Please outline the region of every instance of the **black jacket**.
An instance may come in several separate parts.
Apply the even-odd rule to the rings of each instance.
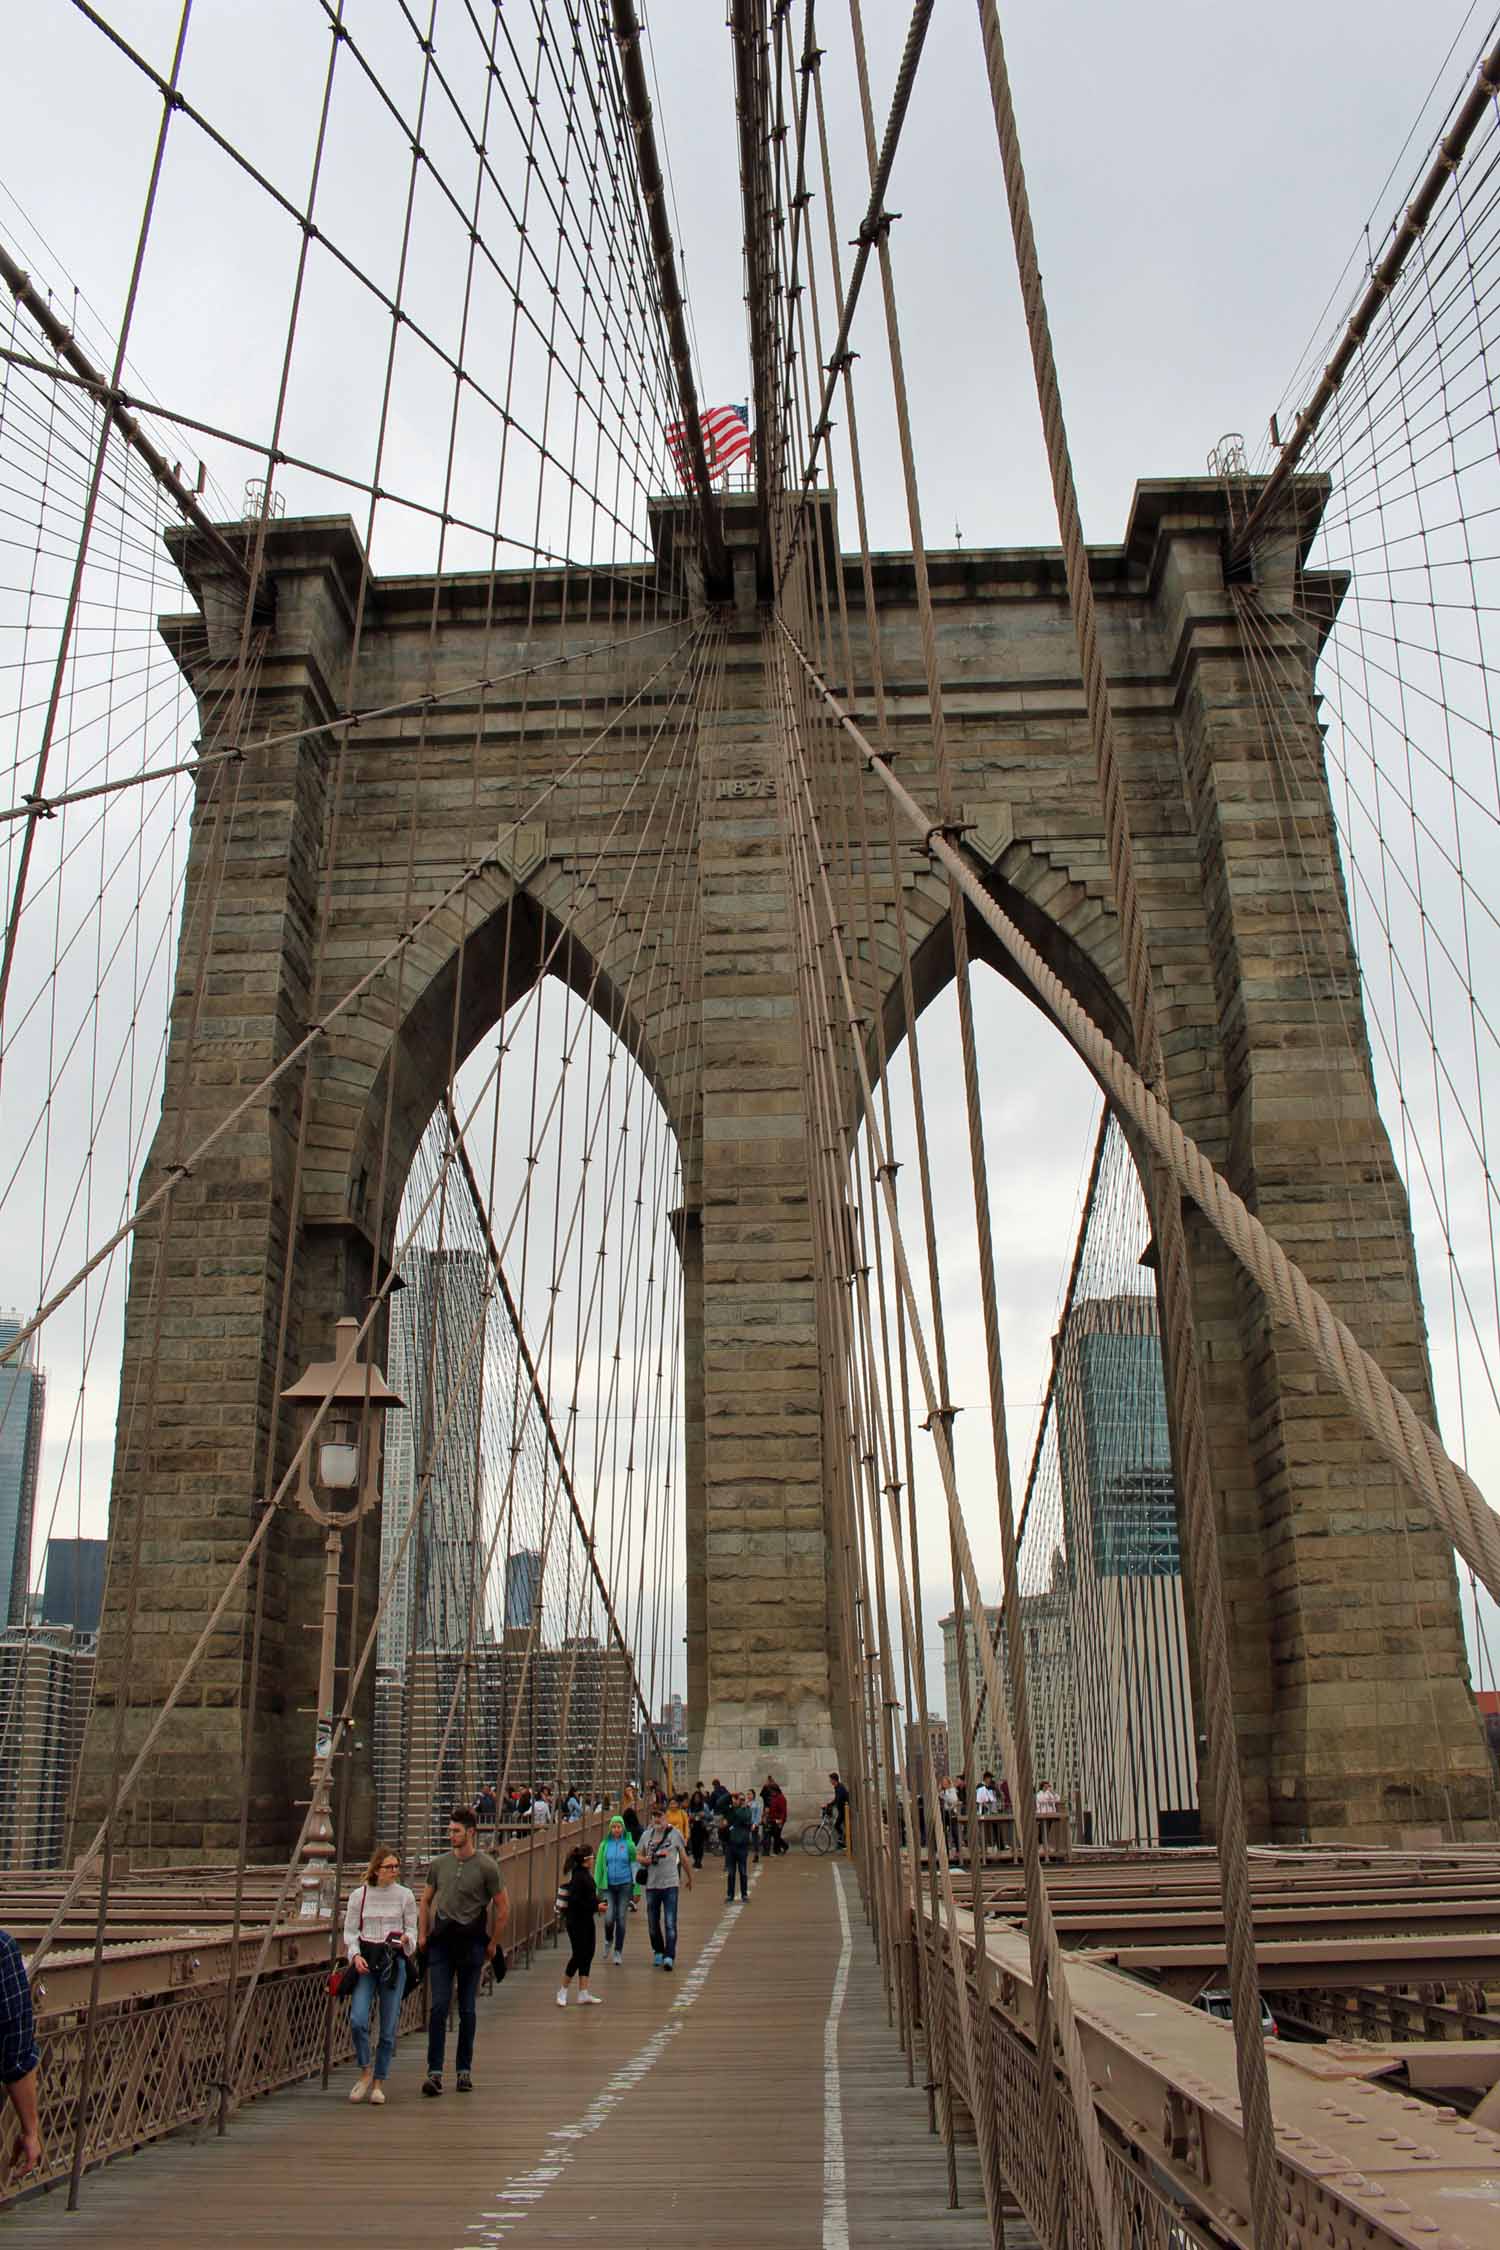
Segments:
[[[726,1843],[747,1848],[752,1841],[754,1825],[753,1808],[747,1803],[735,1804],[731,1802],[723,1814],[723,1832]]]
[[[586,1865],[578,1865],[571,1870],[563,1888],[564,1916],[567,1923],[589,1925],[596,1911],[598,1894],[592,1874]]]

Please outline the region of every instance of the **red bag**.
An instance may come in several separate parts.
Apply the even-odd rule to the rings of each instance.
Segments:
[[[329,1997],[335,2001],[352,1992],[358,1980],[359,1973],[351,1959],[345,1959],[334,1964],[327,1977],[327,1990]],[[362,1886],[359,1923],[359,1937],[362,1941],[363,1908],[368,1885]]]

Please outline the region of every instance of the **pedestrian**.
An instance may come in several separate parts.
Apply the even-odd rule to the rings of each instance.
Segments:
[[[851,1794],[837,1771],[832,1771],[828,1777],[833,1786],[833,1794],[830,1801],[823,1809],[825,1814],[831,1814],[834,1821],[836,1837],[836,1849],[843,1852],[847,1847],[847,1820]]]
[[[616,1814],[609,1820],[595,1857],[593,1874],[596,1890],[607,1901],[604,1933],[606,1962],[621,1964],[627,1917],[639,1892],[636,1877],[636,1847],[625,1828],[622,1816]]]
[[[475,1808],[480,1826],[487,1829],[494,1825],[497,1815],[497,1799],[494,1789],[486,1783],[481,1789],[476,1800]]]
[[[679,1888],[683,1880],[691,1891],[692,1869],[681,1834],[670,1824],[654,1821],[642,1833],[637,1848],[637,1864],[647,1867],[646,1896],[649,1935],[653,1948],[653,1965],[670,1972],[674,1968],[677,1939]]]
[[[690,1795],[688,1806],[689,1822],[688,1843],[694,1869],[701,1870],[707,1838],[708,1803],[701,1781]]]
[[[945,1835],[950,1858],[958,1857],[960,1848],[959,1818],[960,1812],[959,1792],[952,1775],[942,1776],[939,1793]]]
[[[643,1826],[639,1805],[638,1794],[634,1784],[625,1784],[622,1797],[622,1816],[627,1832],[639,1850]]]
[[[739,1904],[748,1899],[748,1862],[752,1833],[752,1816],[750,1806],[743,1792],[734,1791],[721,1830],[726,1871],[727,1901],[736,1904],[735,1889],[737,1878],[740,1892]]]
[[[37,2103],[38,2050],[36,2045],[32,1993],[21,1947],[9,1933],[0,1930],[0,2084],[11,2107],[15,2110],[19,2131],[12,2168],[12,2177],[21,2177],[40,2165],[43,2151]],[[0,2192],[7,2183],[0,2178]]]
[[[568,1821],[577,1821],[582,1815],[582,1803],[575,1785],[569,1788],[566,1801],[564,1816]]]
[[[750,1807],[752,1823],[751,1834],[751,1850],[755,1863],[759,1865],[762,1854],[764,1815],[763,1797],[757,1790],[748,1796],[747,1801]]]
[[[709,1793],[710,1806],[716,1818],[722,1819],[732,1799],[730,1791],[720,1777],[714,1776]]]
[[[689,1840],[690,1824],[688,1813],[680,1795],[674,1795],[660,1816],[670,1825],[677,1829],[686,1844]]]
[[[381,1845],[371,1857],[363,1883],[350,1894],[344,1926],[344,1951],[358,1974],[349,2016],[359,2075],[349,2094],[349,2101],[385,2104],[384,2086],[393,2056],[397,2022],[411,1958],[417,1947],[418,1915],[415,1894],[400,1882],[401,1862],[394,1852]],[[378,1998],[379,2016],[378,2042],[372,2064],[369,2033],[371,2013]]]
[[[556,1900],[569,1938],[570,1952],[557,1995],[557,2006],[566,2007],[571,1981],[578,1976],[578,2005],[599,2005],[603,2002],[588,1989],[597,1940],[596,1921],[599,1899],[586,1845],[575,1846],[565,1861],[563,1883]]]
[[[459,2020],[456,2051],[457,2091],[472,2092],[472,2059],[477,2025],[476,2002],[481,1974],[503,1940],[509,1917],[509,1899],[496,1860],[477,1849],[475,1813],[469,1806],[454,1807],[449,1823],[449,1851],[431,1862],[419,1903],[418,1942],[428,1955],[429,1983],[427,2070],[421,2092],[433,2098],[442,2095],[444,2055],[449,2009],[456,1993]]]
[[[533,1799],[531,1809],[531,1819],[535,1828],[540,1828],[550,1824],[553,1818],[553,1810],[550,1799],[550,1787],[545,1784]]]
[[[774,1856],[784,1856],[791,1849],[785,1842],[783,1833],[789,1810],[784,1791],[774,1777],[768,1775],[763,1792],[766,1823],[769,1835],[769,1848]]]

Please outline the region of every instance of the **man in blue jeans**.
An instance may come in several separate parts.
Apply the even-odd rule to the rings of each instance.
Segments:
[[[692,1889],[692,1869],[681,1832],[664,1818],[656,1818],[643,1830],[637,1848],[637,1873],[644,1866],[649,1934],[653,1948],[653,1964],[670,1972],[674,1967],[677,1936],[679,1889],[682,1880]]]
[[[456,2059],[458,2092],[472,2092],[471,2070],[477,2021],[476,2000],[483,1967],[494,1958],[509,1919],[509,1901],[496,1860],[477,1849],[475,1811],[455,1806],[449,1822],[450,1850],[432,1861],[418,1906],[419,1944],[427,1950],[429,1970],[428,2067],[421,2091],[430,2098],[442,2095],[444,2054],[449,2010],[456,1987],[459,2022]]]

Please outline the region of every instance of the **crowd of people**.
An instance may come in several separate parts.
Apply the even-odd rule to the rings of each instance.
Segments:
[[[968,1814],[967,1786],[964,1777],[944,1774],[938,1782],[938,1795],[950,1857],[963,1857]],[[1004,1776],[997,1778],[992,1769],[985,1769],[975,1786],[973,1807],[981,1820],[1013,1816],[1014,1809],[1009,1785]],[[1049,1829],[1062,1816],[1062,1801],[1049,1781],[1043,1780],[1035,1789],[1035,1811],[1041,1826],[1044,1851],[1050,1842]]]
[[[343,1930],[344,1989],[351,1991],[350,2023],[358,2073],[348,2099],[383,2106],[403,1995],[417,1978],[428,1978],[427,2058],[421,2093],[430,2099],[443,2096],[449,2016],[456,2013],[455,2090],[472,2092],[478,1992],[486,1964],[502,1977],[511,1906],[499,1863],[480,1843],[480,1835],[582,1818],[586,1805],[577,1789],[482,1787],[473,1806],[454,1807],[448,1826],[448,1849],[432,1859],[418,1894],[404,1883],[398,1853],[380,1845],[348,1901]],[[644,1900],[653,1968],[672,1974],[677,1963],[680,1891],[691,1890],[711,1848],[722,1854],[728,1905],[748,1902],[750,1862],[787,1854],[788,1798],[770,1773],[757,1789],[731,1789],[718,1776],[686,1793],[626,1785],[617,1809],[606,1794],[588,1808],[605,1819],[598,1846],[576,1844],[564,1860],[555,1906],[569,1947],[556,2005],[602,2005],[602,1996],[591,1989],[602,1919],[604,1964],[623,1966],[629,1921]],[[823,1811],[835,1824],[837,1849],[846,1849],[849,1790],[837,1773],[831,1773],[832,1796]]]

